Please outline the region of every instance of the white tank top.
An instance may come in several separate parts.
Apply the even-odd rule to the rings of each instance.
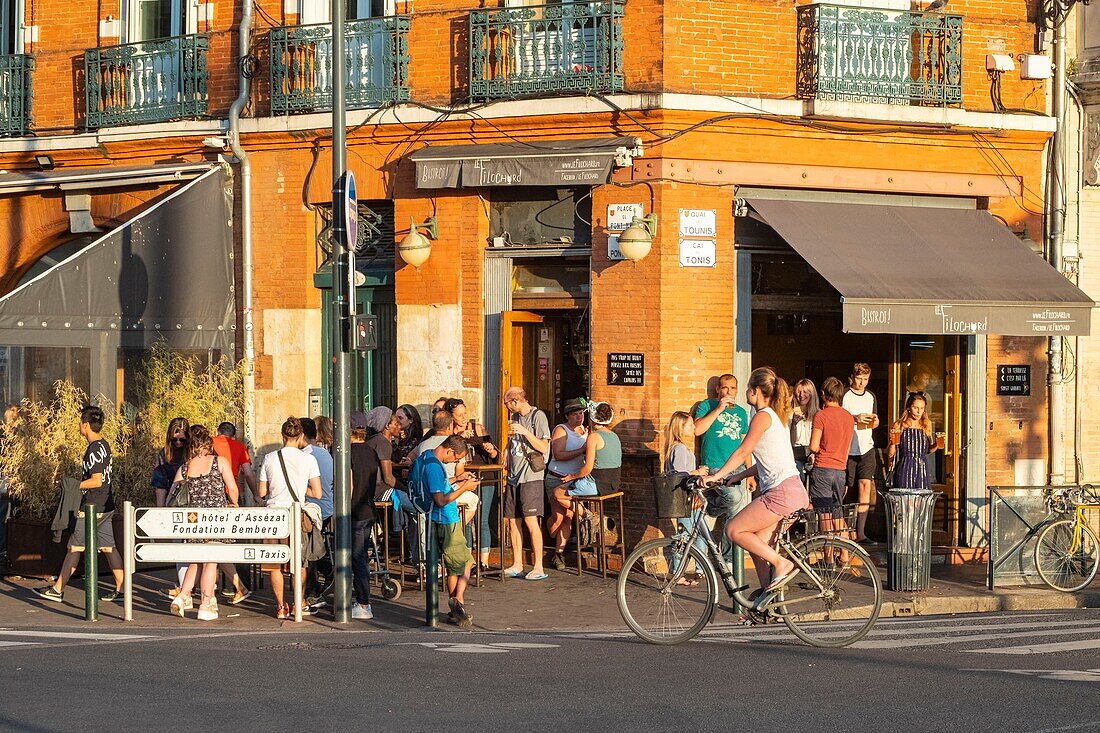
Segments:
[[[585,455],[582,454],[574,458],[564,461],[552,459],[548,466],[550,470],[563,475],[567,475],[575,473],[581,470],[585,462]],[[561,424],[566,434],[566,439],[565,450],[576,450],[585,445],[587,438],[587,433],[584,435],[579,435],[567,425]]]
[[[757,411],[770,415],[771,423],[753,451],[753,457],[758,467],[758,476],[759,494],[768,491],[789,478],[799,476],[795,461],[788,426],[781,422],[774,410],[769,407]]]

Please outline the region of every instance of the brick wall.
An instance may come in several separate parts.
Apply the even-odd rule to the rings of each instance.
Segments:
[[[1047,373],[1046,352],[1046,339],[1035,337],[1003,337],[989,336],[988,341],[987,403],[986,430],[986,485],[1014,485],[1016,460],[1041,460],[1046,467],[1048,430],[1046,388]],[[996,368],[997,364],[1031,364],[1031,395],[1027,397],[1005,397],[996,395]]]

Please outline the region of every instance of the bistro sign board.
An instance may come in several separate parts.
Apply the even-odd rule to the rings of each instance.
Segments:
[[[888,334],[911,333],[955,335],[1085,336],[1090,334],[1092,305],[1059,303],[1053,306],[987,303],[895,302],[847,299],[843,303],[843,331],[850,333],[884,333]]]
[[[417,187],[422,189],[488,187],[552,186],[598,185],[609,182],[614,167],[628,165],[633,155],[640,155],[640,143],[634,138],[613,137],[573,140],[445,146],[430,146],[414,152],[410,157],[415,163]]]
[[[612,386],[644,386],[644,353],[617,353],[613,352],[608,354],[607,377],[607,385]]]
[[[1001,396],[1030,396],[1031,365],[997,365],[996,395]]]

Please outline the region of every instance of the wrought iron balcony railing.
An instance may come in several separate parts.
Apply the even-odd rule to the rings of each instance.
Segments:
[[[21,136],[27,134],[30,126],[31,73],[34,66],[33,59],[28,55],[17,54],[0,56],[0,136]]]
[[[963,16],[933,12],[871,10],[818,4],[800,7],[798,11],[798,55],[797,92],[800,97],[814,99],[943,106],[962,104]]]
[[[85,51],[85,77],[87,124],[90,128],[166,121],[203,116],[207,110],[207,84],[208,78],[206,58],[209,39],[201,35],[186,35],[93,49]]]
[[[369,108],[409,99],[408,74],[408,35],[410,20],[408,16],[392,16],[345,22],[345,52],[347,71],[345,94],[347,109]],[[283,114],[332,110],[332,40],[330,23],[273,28],[270,33],[271,59],[270,65],[272,112]]]
[[[622,90],[624,84],[622,23],[626,0],[608,0],[599,2],[575,2],[501,9],[474,10],[469,13],[470,72],[469,95],[474,101],[575,92],[610,92]]]

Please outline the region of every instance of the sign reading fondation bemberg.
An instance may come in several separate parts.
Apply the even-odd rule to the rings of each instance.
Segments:
[[[1080,304],[1029,305],[1023,304],[969,304],[965,303],[949,304],[929,302],[877,302],[846,299],[843,304],[843,331],[851,333],[910,333],[956,335],[1085,336],[1090,334],[1091,306]]]
[[[289,510],[280,508],[216,509],[188,508],[149,508],[136,510],[136,527],[138,537],[160,539],[228,539],[283,538],[290,536]]]

